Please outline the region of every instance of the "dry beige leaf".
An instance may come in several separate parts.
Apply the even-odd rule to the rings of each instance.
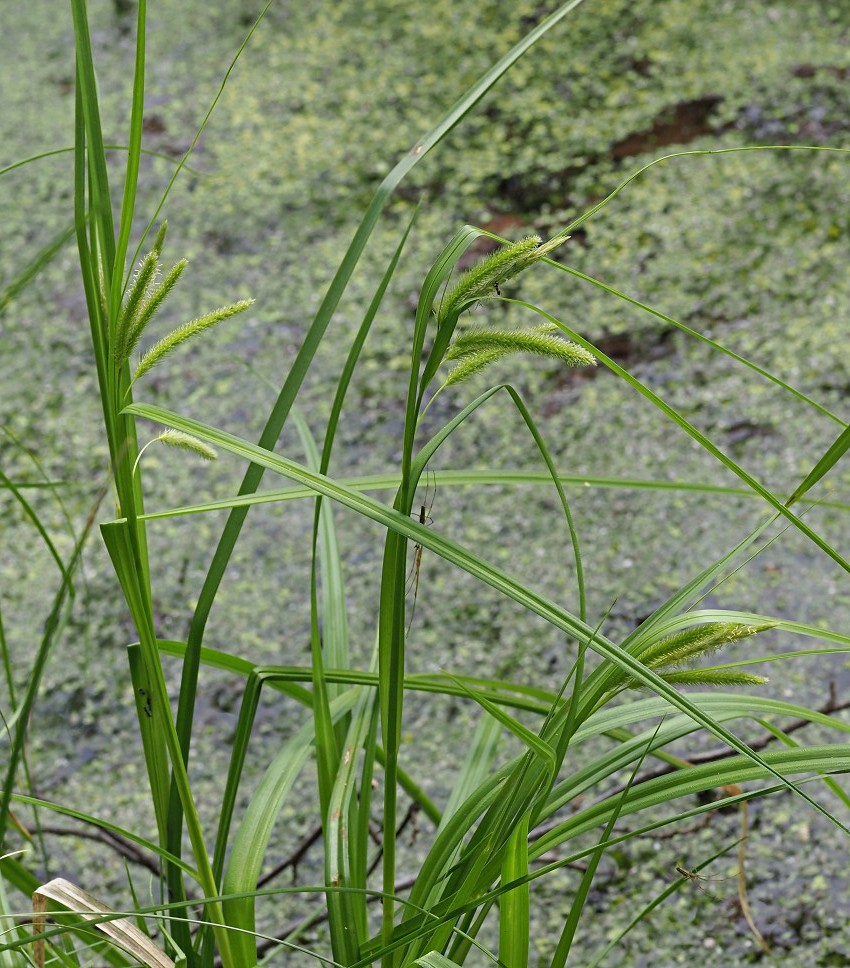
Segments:
[[[105,904],[73,883],[63,878],[55,878],[38,889],[33,895],[34,933],[38,934],[44,931],[45,915],[48,909],[47,900],[55,902],[84,918],[93,919],[114,913]],[[169,958],[134,924],[126,917],[118,917],[113,920],[99,922],[95,927],[148,968],[174,968],[174,962]],[[34,942],[33,956],[38,968],[44,968],[44,941]]]

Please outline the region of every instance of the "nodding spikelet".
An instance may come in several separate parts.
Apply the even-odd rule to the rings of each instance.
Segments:
[[[253,304],[254,299],[245,299],[197,318],[177,328],[153,346],[142,358],[133,376],[134,381],[138,379],[174,349],[194,336],[247,309]]]
[[[165,220],[160,227],[155,238],[152,248],[152,252],[156,253],[157,257],[159,257],[163,247],[168,225],[167,219]]]
[[[484,350],[466,355],[462,360],[449,374],[445,382],[446,387],[465,381],[477,373],[482,371],[506,355],[508,351],[500,349]]]
[[[643,663],[651,668],[660,668],[676,666],[695,658],[713,652],[734,641],[757,634],[773,626],[769,624],[750,626],[737,623],[716,622],[689,628],[652,644],[638,656]]]
[[[540,242],[536,247],[525,254],[524,258],[518,259],[514,269],[514,274],[522,271],[526,268],[534,263],[539,261],[547,256],[550,252],[564,244],[571,236],[556,236],[546,242]]]
[[[121,309],[116,330],[115,359],[119,367],[125,363],[142,334],[145,327],[176,283],[187,263],[184,259],[171,269],[160,286],[154,289],[161,267],[159,262],[168,226],[167,220],[160,226],[150,251],[140,262]]]
[[[149,291],[146,298],[137,307],[132,318],[128,318],[125,325],[120,328],[120,340],[116,354],[117,364],[122,365],[129,357],[142,335],[150,319],[154,316],[177,282],[188,264],[188,260],[182,259],[168,271],[159,286]]]
[[[139,310],[156,278],[159,267],[158,257],[159,253],[153,248],[141,261],[134,277],[120,313],[116,336],[115,358],[119,365],[123,364],[129,356],[129,335],[135,327],[135,323]]]
[[[567,240],[562,236],[543,244],[538,236],[532,236],[505,246],[483,259],[460,276],[458,280],[444,295],[438,314],[439,324],[453,314],[457,314],[478,300],[499,291],[499,286],[545,256],[550,251]]]
[[[660,674],[661,678],[670,684],[691,685],[703,685],[724,687],[731,686],[754,686],[763,685],[769,681],[766,677],[729,669],[692,669]],[[627,688],[644,688],[643,684],[631,678],[627,684]]]
[[[715,652],[730,643],[759,633],[775,626],[769,623],[755,626],[750,626],[738,623],[715,622],[684,629],[668,637],[652,643],[635,656],[645,665],[669,681],[669,676],[679,674],[681,670],[673,671],[678,666],[702,656]],[[620,668],[609,680],[610,688],[616,690],[623,688],[636,688],[641,685]],[[683,670],[687,672],[701,673],[709,670]]]
[[[571,366],[596,365],[595,357],[578,344],[565,340],[555,335],[557,329],[548,324],[536,328],[515,330],[500,330],[476,328],[457,338],[450,346],[445,357],[447,361],[458,361],[458,365],[453,369],[446,380],[447,386],[463,381],[509,354],[523,352],[549,357]]]
[[[549,324],[541,326],[528,329],[502,330],[475,328],[460,336],[451,344],[446,355],[446,360],[457,360],[484,352],[497,352],[501,355],[518,352],[530,353],[553,358],[572,366],[597,364],[594,356],[578,344],[561,338],[555,334],[558,330]]]
[[[169,446],[191,451],[206,460],[217,460],[218,454],[212,447],[195,437],[180,431],[170,429],[163,432],[155,439],[160,442]]]

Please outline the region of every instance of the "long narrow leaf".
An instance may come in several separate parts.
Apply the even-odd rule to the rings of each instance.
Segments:
[[[568,839],[574,838],[606,821],[616,808],[624,815],[651,809],[675,799],[730,785],[739,785],[775,775],[786,781],[790,775],[810,773],[826,774],[850,772],[850,755],[846,745],[827,745],[823,746],[768,751],[761,755],[761,765],[741,756],[692,767],[646,781],[632,788],[625,803],[620,807],[618,798],[608,799],[578,812],[549,831],[536,841],[531,852],[532,859],[539,857]],[[821,806],[817,809],[837,826],[842,824]]]
[[[833,728],[850,731],[841,720],[786,701],[751,695],[712,693],[690,693],[690,699],[701,706],[709,715],[721,719],[749,716],[757,712],[805,719]],[[304,666],[278,667],[259,667],[240,657],[207,647],[202,652],[203,664],[243,677],[258,674],[273,688],[291,696],[307,707],[311,702],[311,693],[296,684],[311,681],[311,668]],[[640,699],[625,705],[601,709],[592,715],[574,734],[573,743],[583,742],[592,736],[615,732],[619,728],[663,715],[669,708],[666,699]],[[485,693],[492,702],[545,716],[557,698],[551,691],[516,683],[475,677],[455,677],[467,685]],[[404,690],[451,696],[462,696],[466,693],[449,678],[441,675],[405,675]],[[794,657],[801,658],[850,653],[850,637],[829,633],[846,642],[843,648],[801,651],[745,660],[728,666],[751,665]],[[378,681],[377,673],[327,669],[327,681],[376,688]],[[179,656],[185,654],[185,643],[159,639],[159,648],[164,653]],[[796,631],[815,637],[823,631],[813,627],[800,626]]]
[[[113,325],[117,325],[122,297],[124,266],[135,210],[135,201],[141,150],[144,104],[146,32],[146,0],[138,0],[136,40],[132,102],[126,169],[124,181],[118,236],[115,253],[112,283],[110,295],[110,315]],[[100,150],[105,151],[101,144]]]
[[[752,489],[685,481],[662,481],[647,479],[571,475],[559,473],[557,478],[564,487],[574,487],[631,490],[670,491],[683,493],[741,497],[762,500]],[[316,495],[309,489],[296,486],[289,486],[285,488],[264,490],[259,493],[220,499],[167,510],[149,512],[139,516],[142,521],[159,520],[191,514],[228,510],[233,507],[247,507],[281,501],[313,499]],[[440,470],[440,486],[466,486],[518,484],[536,486],[551,484],[552,480],[549,473],[529,470],[462,470],[449,468]],[[400,481],[400,472],[389,472],[362,476],[339,478],[340,482],[357,491],[383,491],[396,489]],[[808,503],[815,506],[850,512],[850,504],[837,501],[812,499]]]
[[[585,904],[599,863],[604,853],[604,844],[610,840],[616,822],[632,788],[639,769],[656,739],[662,724],[660,722],[630,774],[629,779],[608,820],[600,843],[597,848],[591,855],[586,869],[582,877],[553,957],[550,968],[563,968],[566,964]]]
[[[500,906],[499,929],[500,933],[499,952],[500,961],[511,968],[527,968],[528,962],[530,911],[528,883],[523,883],[502,895]],[[528,846],[528,820],[526,816],[515,828],[505,853],[501,879],[504,884],[524,877],[529,873]]]
[[[67,565],[60,564],[62,579],[46,621],[34,662],[29,674],[24,694],[15,712],[14,734],[0,797],[0,844],[4,843],[11,798],[14,790],[18,766],[23,755],[23,750],[31,712],[40,688],[48,659],[68,619],[74,595],[72,579],[80,563],[83,549],[92,529],[97,511],[105,494],[105,488],[97,499],[77,540]]]
[[[739,739],[707,716],[684,696],[667,684],[633,657],[600,635],[594,636],[593,630],[562,608],[534,592],[515,579],[465,551],[455,543],[402,515],[321,475],[315,474],[291,461],[249,444],[231,435],[157,407],[134,404],[127,409],[135,414],[193,434],[244,458],[261,464],[307,486],[407,537],[411,538],[477,577],[557,627],[583,641],[588,641],[594,651],[618,664],[677,708],[689,714],[699,723],[735,750],[761,765],[763,761]],[[768,765],[767,770],[845,832],[850,833],[847,827]]]
[[[650,389],[587,341],[549,314],[537,307],[519,300],[506,300],[515,303],[541,315],[595,355],[602,362],[660,410],[709,453],[730,470],[838,564],[844,570],[850,573],[850,563],[798,517],[778,498],[727,455],[722,452],[713,442]]]
[[[782,388],[809,406],[838,423],[845,422],[814,400],[770,372],[690,327],[594,278],[552,260],[545,259],[548,263],[607,292],[673,326],[708,345]],[[560,231],[557,237],[566,237],[601,210],[630,184],[653,167],[679,158],[733,155],[744,152],[787,152],[792,151],[850,153],[850,148],[827,146],[793,145],[748,145],[739,147],[678,151],[655,159],[632,173],[604,198]],[[486,233],[497,241],[506,241],[497,236]]]
[[[850,447],[850,426],[847,426],[816,464],[804,480],[795,490],[786,503],[786,507],[797,501],[813,487],[844,455]]]
[[[639,910],[620,932],[597,954],[587,966],[587,968],[598,968],[605,958],[637,924],[648,918],[650,914],[670,896],[683,888],[686,882],[681,877],[673,881],[645,906]],[[736,846],[736,842],[722,848],[694,868],[695,873],[701,870]]]
[[[551,747],[534,732],[507,714],[483,695],[472,689],[465,686],[461,680],[452,677],[456,683],[464,692],[468,696],[476,702],[491,716],[512,733],[525,745],[553,770],[555,766],[555,754]]]
[[[76,227],[72,225],[61,231],[46,245],[42,248],[30,262],[12,281],[7,284],[0,294],[0,314],[2,314],[9,303],[32,282],[35,277],[48,265],[73,235]]]
[[[385,205],[400,182],[449,132],[455,128],[508,70],[539,40],[583,1],[569,0],[543,20],[475,83],[438,122],[413,147],[394,167],[379,186],[319,307],[258,441],[260,448],[271,450],[279,437],[289,412],[319,345]],[[188,639],[189,644],[181,687],[181,705],[178,729],[187,746],[186,735],[191,730],[198,665],[198,654],[209,613],[247,513],[246,507],[232,509],[199,596]],[[253,493],[257,489],[264,473],[260,465],[248,468],[239,491],[241,495]]]
[[[255,943],[251,934],[254,929],[254,897],[249,895],[255,888],[275,819],[286,797],[308,758],[315,736],[314,722],[310,720],[301,727],[279,752],[267,769],[247,808],[234,841],[223,884],[224,893],[238,896],[223,903],[227,924],[234,929],[231,936],[235,965],[254,965],[256,961]],[[335,718],[349,711],[356,701],[356,692],[351,691],[332,702],[332,714]]]

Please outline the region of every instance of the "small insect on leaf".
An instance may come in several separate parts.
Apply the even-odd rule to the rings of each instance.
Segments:
[[[413,561],[408,578],[408,585],[413,591],[413,598],[410,617],[407,628],[408,635],[414,620],[418,592],[423,549],[421,544],[415,543],[413,550]],[[434,477],[434,488],[428,504],[428,490],[427,486],[418,515],[419,524],[427,525],[432,522],[431,512],[436,494],[436,477]]]
[[[686,868],[681,864],[677,864],[675,868],[677,874],[684,879],[688,880],[701,892],[714,901],[720,901],[719,897],[705,888],[705,883],[709,881],[724,880],[729,879],[724,877],[712,878],[705,876],[694,870],[690,870]]]
[[[142,703],[142,710],[148,718],[152,718],[152,703],[150,694],[145,689],[141,688],[138,690]]]

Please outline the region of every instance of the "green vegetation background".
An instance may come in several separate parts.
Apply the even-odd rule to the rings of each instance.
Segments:
[[[330,406],[327,374],[334,372],[414,204],[424,199],[417,226],[353,391],[363,419],[346,423],[333,474],[385,471],[397,453],[414,299],[429,263],[464,220],[506,235],[551,234],[643,164],[669,151],[755,144],[846,145],[850,119],[850,7],[839,1],[589,0],[517,66],[395,199],[327,336],[301,405],[316,431]],[[197,151],[168,202],[168,258],[190,257],[190,268],[152,336],[215,305],[253,295],[253,310],[151,373],[138,397],[247,434],[261,425],[279,384],[376,183],[440,111],[550,9],[531,0],[350,1],[275,4],[236,69]],[[642,177],[567,244],[561,258],[728,345],[844,415],[850,389],[846,312],[850,303],[848,161],[828,154],[776,152],[672,160]],[[540,271],[523,278],[520,291],[626,362],[758,477],[789,494],[835,434],[834,428],[700,345],[600,292]],[[14,479],[37,480],[37,458],[78,526],[106,469],[82,293],[72,243],[0,317],[0,466]],[[87,555],[84,599],[51,667],[32,727],[31,761],[38,793],[152,833],[123,652],[130,633],[101,547]],[[760,510],[755,501],[585,488],[572,498],[587,557],[591,622],[615,600],[610,631],[630,629],[659,599],[745,533]],[[607,373],[569,374],[536,359],[510,371],[542,420],[563,473],[736,483]],[[752,904],[761,929],[775,933],[785,965],[850,965],[850,937],[835,893],[846,888],[845,862],[819,823],[780,797],[756,814],[751,846]],[[207,642],[264,662],[307,661],[310,510],[289,505],[254,510],[208,629]],[[451,667],[553,685],[568,667],[569,647],[514,606],[425,555],[409,654],[415,670]],[[150,11],[146,147],[181,156],[259,6],[247,1],[153,0]],[[30,0],[5,19],[0,38],[0,166],[73,140],[73,47],[69,12],[54,0]],[[433,523],[558,597],[571,594],[568,536],[554,555],[549,547],[553,493],[441,488],[437,466]],[[715,595],[715,601],[847,629],[850,600],[842,575],[788,534]],[[728,906],[682,893],[634,934],[620,964],[746,963],[754,944]],[[65,153],[0,178],[0,280],[7,281],[72,218],[72,156]],[[623,923],[684,858],[695,862],[738,828],[734,815],[688,837],[633,846],[602,873],[585,929],[590,946]],[[17,670],[26,670],[54,584],[48,557],[15,502],[1,492],[0,605]],[[182,638],[222,518],[207,516],[151,529],[161,637]],[[127,127],[133,24],[103,0],[91,4],[107,139],[121,144]],[[154,448],[145,455],[152,509],[233,493],[242,469],[227,457],[211,468]],[[509,407],[495,405],[441,457],[441,467],[537,467]],[[372,644],[380,532],[341,514],[354,647],[365,657]],[[215,791],[238,701],[237,684],[209,674],[204,680],[194,767]],[[457,708],[412,700],[409,734],[435,797],[450,786],[439,767],[447,744],[464,742],[469,726]],[[90,885],[103,876],[121,897],[123,876],[111,854],[63,837],[51,840],[55,869]],[[829,680],[850,691],[850,678],[839,663],[799,663],[800,679],[768,687],[814,705],[826,700]],[[258,770],[294,726],[285,702],[268,702],[253,750]],[[139,210],[147,220],[172,169],[168,162],[144,159]],[[810,518],[838,549],[849,547],[847,512],[817,509]],[[33,489],[28,496],[69,548],[66,521],[55,495]],[[288,851],[310,822],[307,782],[303,813],[290,808],[279,849]],[[540,949],[564,914],[556,883],[537,926]],[[824,481],[821,497],[846,500],[850,473],[839,470]],[[479,308],[480,321],[511,320],[500,305]],[[276,590],[276,614],[258,608],[269,586]],[[281,452],[301,457],[294,431],[281,441]],[[768,650],[789,645],[764,635]]]

